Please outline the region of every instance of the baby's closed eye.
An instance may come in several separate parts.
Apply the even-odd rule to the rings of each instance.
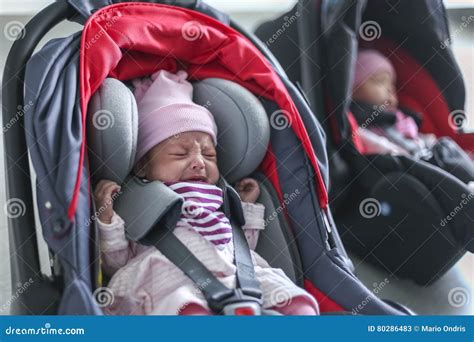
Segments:
[[[187,153],[185,152],[172,152],[174,153],[169,153],[170,155],[175,156],[183,157],[187,155]]]
[[[180,147],[175,147],[170,149],[169,148],[168,154],[174,156],[186,156],[188,154],[188,150],[186,148]]]

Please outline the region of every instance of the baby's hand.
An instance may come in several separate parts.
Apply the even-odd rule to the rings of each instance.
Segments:
[[[116,183],[109,180],[103,179],[98,182],[95,188],[94,192],[94,196],[96,203],[96,208],[98,215],[98,219],[102,222],[107,224],[111,223],[111,220],[114,212],[113,209],[113,200],[115,199],[113,196],[114,193],[120,192],[121,187]]]
[[[243,202],[254,203],[255,203],[260,194],[260,189],[258,184],[257,181],[251,178],[245,178],[237,182],[235,187],[239,194]]]

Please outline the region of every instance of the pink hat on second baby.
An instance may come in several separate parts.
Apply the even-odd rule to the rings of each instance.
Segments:
[[[386,57],[376,50],[372,49],[364,49],[359,51],[357,58],[355,69],[355,74],[353,84],[353,88],[355,88],[364,82],[378,71],[385,71],[389,73],[394,80],[396,76],[395,70],[392,64]]]
[[[208,133],[216,144],[217,128],[212,114],[204,107],[197,104],[192,101],[193,89],[192,85],[186,80],[188,76],[186,72],[182,70],[174,74],[164,70],[160,70],[151,76],[151,79],[141,80],[137,80],[133,81],[135,88],[134,94],[137,100],[138,114],[138,136],[136,157],[134,162],[137,162],[150,150],[156,145],[165,140],[177,134],[192,131],[197,131]]]

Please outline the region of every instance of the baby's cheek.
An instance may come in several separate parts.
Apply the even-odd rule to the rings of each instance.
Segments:
[[[163,182],[169,182],[178,181],[183,173],[184,168],[183,164],[176,161],[168,161],[170,162],[158,164],[154,166],[153,175],[153,180],[159,180]]]
[[[208,175],[207,175],[210,181],[210,183],[217,183],[219,176],[219,170],[217,164],[218,163],[209,163],[207,167],[207,171]]]
[[[382,88],[376,86],[369,88],[373,90],[367,93],[366,98],[365,100],[372,104],[377,105],[381,105],[385,102],[387,101],[387,92]]]

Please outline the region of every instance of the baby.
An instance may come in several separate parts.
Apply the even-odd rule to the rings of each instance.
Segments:
[[[408,155],[416,154],[433,145],[437,141],[434,135],[423,135],[418,132],[418,126],[413,117],[406,115],[398,109],[398,101],[395,84],[396,76],[395,71],[388,59],[375,50],[361,50],[358,55],[354,76],[351,110],[357,121],[362,126],[358,132],[362,142],[364,152],[368,154],[375,153],[401,154]]]
[[[446,137],[439,140],[432,134],[421,134],[418,130],[418,124],[421,120],[417,113],[403,112],[398,108],[398,100],[396,92],[396,75],[395,70],[389,60],[376,50],[361,50],[358,55],[353,85],[351,111],[353,115],[350,120],[355,119],[360,126],[357,132],[362,146],[358,145],[363,154],[394,154],[412,156],[427,161],[448,171],[472,187],[474,186],[474,163],[464,151],[452,140]],[[438,150],[438,156],[434,159],[432,151]]]
[[[183,71],[173,74],[163,70],[153,75],[151,85],[144,91],[142,87],[137,98],[139,117],[139,126],[135,172],[137,176],[151,181],[160,180],[185,199],[180,220],[173,232],[202,263],[228,288],[235,288],[236,284],[232,232],[228,218],[219,210],[223,202],[222,191],[216,184],[219,178],[216,153],[217,128],[212,115],[207,109],[192,102],[192,85],[186,80],[187,74]],[[105,273],[111,277],[109,287],[114,295],[113,303],[105,308],[106,314],[119,315],[208,315],[212,314],[202,293],[188,277],[153,246],[144,246],[125,239],[124,222],[110,205],[114,193],[120,190],[120,186],[109,180],[100,180],[96,186],[94,194],[98,207],[104,208],[98,219],[103,267]],[[241,198],[246,224],[242,227],[250,247],[256,276],[260,283],[263,294],[263,308],[277,311],[285,315],[315,315],[319,313],[318,305],[312,296],[292,282],[281,269],[271,268],[267,262],[254,251],[260,230],[264,228],[264,206],[256,202],[260,192],[258,184],[254,179],[246,178],[237,183],[236,188]],[[187,206],[200,209],[197,217],[186,210]]]

